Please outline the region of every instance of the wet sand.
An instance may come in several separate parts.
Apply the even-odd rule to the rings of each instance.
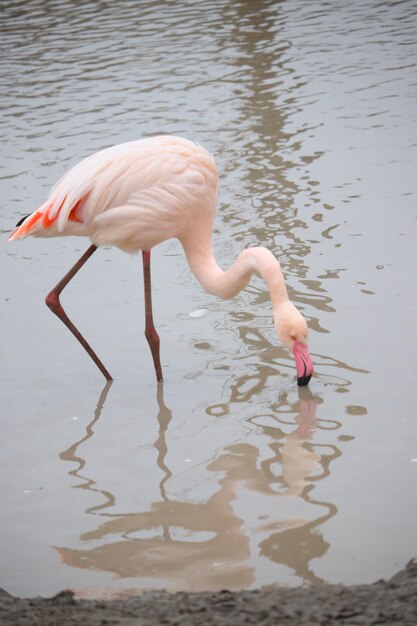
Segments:
[[[180,592],[174,594],[162,591],[153,591],[123,600],[77,600],[71,591],[64,591],[51,598],[20,599],[13,597],[0,589],[0,625],[5,626],[20,624],[47,626],[81,624],[92,626],[100,624],[110,624],[151,626],[159,624],[192,626],[206,624],[225,625],[260,624],[267,626],[313,624],[346,624],[355,625],[382,624],[415,625],[417,621],[417,559],[413,559],[407,566],[388,581],[381,580],[373,584],[353,586],[329,585],[318,587],[287,588],[234,592],[229,591],[192,593]]]

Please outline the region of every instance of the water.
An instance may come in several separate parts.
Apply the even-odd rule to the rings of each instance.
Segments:
[[[69,586],[82,596],[112,596],[148,588],[189,589],[253,588],[266,584],[363,583],[390,576],[416,554],[416,391],[416,269],[417,6],[415,2],[245,2],[183,0],[174,2],[5,2],[1,6],[1,136],[2,312],[0,586],[15,595],[51,594]],[[214,251],[225,268],[245,246],[266,245],[281,259],[291,297],[307,317],[316,372],[308,390],[297,392],[293,360],[275,339],[266,285],[258,278],[236,299],[227,303],[204,294],[189,271],[176,241],[161,245],[153,255],[155,319],[161,338],[165,385],[157,387],[144,333],[140,259],[107,248],[96,254],[62,296],[68,310],[116,379],[110,388],[64,327],[44,308],[43,297],[89,244],[79,239],[4,241],[18,219],[40,205],[51,185],[76,161],[105,146],[162,132],[183,135],[203,144],[215,155],[221,175],[220,205],[214,233]]]

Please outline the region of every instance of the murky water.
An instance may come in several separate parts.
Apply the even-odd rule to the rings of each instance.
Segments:
[[[51,594],[69,586],[85,597],[133,592],[147,588],[190,589],[253,588],[264,584],[361,583],[390,575],[416,553],[417,476],[416,409],[416,311],[417,9],[416,2],[232,1],[52,2],[1,2],[1,218],[3,242],[17,220],[41,204],[50,186],[71,165],[96,150],[112,144],[161,132],[183,135],[202,143],[214,153],[221,173],[220,204],[213,245],[221,264],[226,268],[244,247],[260,244],[271,248],[282,262],[292,298],[309,320],[316,373],[308,390],[297,391],[292,360],[275,339],[266,287],[258,278],[236,299],[227,303],[204,294],[190,274],[178,243],[169,241],[154,252],[154,304],[166,382],[158,388],[145,340],[140,259],[107,248],[96,254],[64,294],[66,307],[116,379],[110,387],[59,321],[47,311],[42,298],[89,244],[78,239],[31,240],[1,245],[2,312],[0,586],[17,595]]]

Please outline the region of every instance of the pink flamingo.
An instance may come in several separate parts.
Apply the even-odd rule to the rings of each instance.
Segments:
[[[232,298],[245,288],[254,272],[259,273],[266,282],[271,298],[276,332],[282,342],[294,355],[299,386],[307,385],[314,370],[307,343],[308,329],[305,319],[289,300],[283,275],[279,263],[270,251],[262,247],[253,247],[243,250],[234,264],[226,271],[221,270],[214,257],[211,244],[212,229],[216,210],[218,175],[213,157],[202,147],[186,139],[170,136],[159,136],[121,144],[102,150],[83,160],[67,172],[54,186],[46,202],[34,212],[21,220],[8,240],[22,239],[28,236],[43,237],[73,235],[90,237],[92,244],[78,261],[46,297],[46,304],[64,323],[76,337],[108,380],[112,379],[108,371],[64,311],[60,302],[60,293],[100,245],[112,245],[130,253],[142,250],[145,300],[145,334],[152,353],[157,380],[162,381],[159,337],[153,323],[151,293],[150,248],[170,238],[177,238],[182,245],[191,270],[206,292],[224,298]]]

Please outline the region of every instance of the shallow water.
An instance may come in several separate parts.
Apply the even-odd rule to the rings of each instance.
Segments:
[[[1,4],[1,225],[4,241],[18,219],[38,206],[59,176],[79,159],[104,146],[162,132],[186,136],[205,145],[215,155],[221,175],[220,204],[214,235],[214,250],[225,268],[245,246],[266,245],[280,258],[292,298],[310,322],[310,345],[317,370],[308,390],[297,390],[292,358],[275,340],[266,286],[258,278],[234,301],[224,302],[203,293],[189,271],[178,243],[170,240],[153,253],[155,319],[161,336],[165,384],[157,386],[143,331],[141,260],[107,248],[96,254],[62,297],[68,310],[116,379],[104,388],[102,377],[66,330],[46,309],[42,299],[89,243],[78,239],[29,240],[1,245],[2,313],[0,586],[15,595],[51,594],[68,586],[85,596],[106,596],[149,588],[188,589],[252,588],[267,584],[363,583],[390,576],[416,553],[417,475],[415,356],[416,269],[417,8],[415,2],[245,2],[183,0],[174,2],[5,2]]]

